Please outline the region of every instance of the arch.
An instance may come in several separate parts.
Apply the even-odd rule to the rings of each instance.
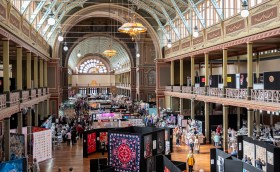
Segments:
[[[109,39],[110,38],[111,38],[110,36],[105,34],[100,34],[94,33],[92,34],[88,34],[81,38],[79,38],[73,46],[71,46],[67,52],[65,60],[65,65],[69,66],[69,64],[68,64],[70,56],[74,49],[82,42],[87,39],[92,38],[97,38],[102,37],[106,38],[105,37]],[[129,49],[125,43],[121,41],[117,38],[112,39],[117,42],[116,43],[120,45],[125,50],[128,55],[129,59],[129,63],[131,67],[134,67],[135,65],[133,57]],[[89,54],[92,53],[90,54],[94,53],[95,54],[99,52],[93,53],[95,52],[89,52]],[[102,56],[101,53],[100,55]],[[108,57],[107,59],[109,60]]]
[[[62,25],[63,26],[61,30],[64,33],[68,31],[75,25],[79,22],[86,19],[96,17],[105,17],[103,16],[109,17],[109,12],[107,12],[108,8],[108,4],[97,4],[99,5],[91,6],[87,7],[81,10],[80,10],[66,20]],[[149,35],[151,36],[153,43],[155,47],[156,57],[158,58],[162,58],[162,55],[160,46],[160,42],[157,34],[153,28],[149,23],[149,22],[142,17],[137,13],[135,13],[137,19],[147,27]],[[122,23],[126,22],[123,15],[119,15],[120,13],[124,14],[122,13],[128,14],[128,8],[123,7],[118,5],[111,5],[111,12],[110,17]],[[54,57],[59,57],[59,54],[61,49],[60,47],[61,45],[57,40],[58,33],[57,32],[55,37],[54,35],[55,40],[51,41],[54,43],[53,48],[53,52]]]

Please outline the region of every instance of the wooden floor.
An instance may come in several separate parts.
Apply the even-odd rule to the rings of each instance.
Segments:
[[[83,158],[83,153],[82,140],[80,139],[76,145],[71,146],[67,146],[66,143],[62,143],[62,145],[54,149],[53,154],[53,158],[49,160],[40,163],[40,172],[57,172],[59,167],[61,167],[63,172],[67,172],[70,167],[74,167],[74,172],[89,172],[90,170],[89,161],[91,158],[95,158],[102,157],[101,153],[97,153],[93,155],[92,155],[88,158]],[[201,167],[206,172],[210,172],[210,148],[214,148],[213,147],[212,145],[201,145],[201,150],[200,154],[194,154],[196,163],[195,164],[194,171],[198,172]],[[174,146],[174,151],[172,154],[172,160],[179,161],[186,161],[187,155],[190,149],[186,146],[182,146],[178,147]],[[107,157],[106,153],[103,157]]]

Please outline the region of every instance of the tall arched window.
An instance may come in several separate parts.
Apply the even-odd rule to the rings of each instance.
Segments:
[[[100,60],[94,59],[90,59],[85,61],[79,66],[79,73],[106,73],[108,72],[107,68]]]

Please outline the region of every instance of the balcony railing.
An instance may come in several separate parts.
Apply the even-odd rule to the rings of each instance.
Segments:
[[[211,96],[222,97],[223,97],[223,89],[221,88],[208,88],[207,91],[207,95]]]
[[[251,92],[251,99],[257,101],[266,102],[279,103],[280,101],[280,91],[276,90],[264,90],[256,89],[252,89]]]
[[[181,87],[179,86],[173,86],[173,92],[181,92]]]
[[[12,92],[14,93],[10,93],[10,102],[9,100],[10,106],[18,105],[20,102],[20,92]]]
[[[39,88],[37,90],[37,97],[41,96],[42,94],[42,90],[43,89]]]
[[[46,88],[41,89],[43,90],[43,95],[46,95]]]
[[[31,92],[30,95],[31,100],[32,99],[36,97],[36,89],[33,89],[29,92]]]
[[[1,96],[0,94],[0,110],[4,109],[5,107],[6,109],[6,101],[7,103],[6,98],[6,94],[2,94]]]
[[[235,89],[227,88],[226,91],[226,98],[242,99],[246,99],[247,97],[247,89]]]
[[[187,86],[182,86],[182,93],[191,93],[191,87]]]
[[[165,86],[165,90],[168,91],[172,91],[172,86]]]
[[[205,90],[206,92],[205,87],[194,87],[193,90],[194,94],[203,95],[207,94],[206,93]]]
[[[29,91],[25,91],[27,90],[23,91],[22,92],[22,99],[21,97],[22,102],[25,102],[29,100]]]
[[[72,87],[83,87],[81,88],[90,87],[106,87],[117,86],[117,84],[113,83],[97,83],[95,84],[80,84],[72,85]]]

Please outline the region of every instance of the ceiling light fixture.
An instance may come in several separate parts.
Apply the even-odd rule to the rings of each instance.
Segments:
[[[196,38],[199,36],[198,27],[196,25],[194,28],[193,36]]]
[[[58,41],[62,42],[64,39],[61,32],[60,34],[59,32]]]
[[[110,3],[111,5],[111,0],[110,0],[109,7],[109,17],[111,22],[111,26],[110,29],[111,27],[110,41],[108,49],[103,52],[103,55],[110,58],[116,55],[117,53],[117,51],[113,49],[112,48],[112,33],[113,35],[112,30],[112,25],[111,12]]]
[[[80,58],[82,56],[80,52],[80,49],[78,53],[77,52],[77,57]]]
[[[244,0],[242,3],[243,10],[242,8],[241,12],[242,13],[240,13],[243,18],[247,18],[249,15],[248,7],[248,3],[247,0]]]
[[[68,48],[66,43],[65,41],[63,49],[64,51],[68,51]]]
[[[130,9],[129,8],[128,16],[133,16],[131,17],[130,17],[130,21],[123,24],[118,30],[119,32],[129,34],[132,38],[132,40],[135,40],[139,34],[147,32],[147,28],[140,23],[136,22],[135,19],[136,18],[135,14],[130,14],[130,10],[133,11],[134,12],[133,6],[132,5]],[[129,7],[129,2],[128,5]]]
[[[173,47],[172,46],[172,44],[171,39],[168,39],[167,46],[169,48]]]
[[[55,17],[52,11],[49,15],[49,17],[47,21],[50,26],[53,26],[55,23]]]

